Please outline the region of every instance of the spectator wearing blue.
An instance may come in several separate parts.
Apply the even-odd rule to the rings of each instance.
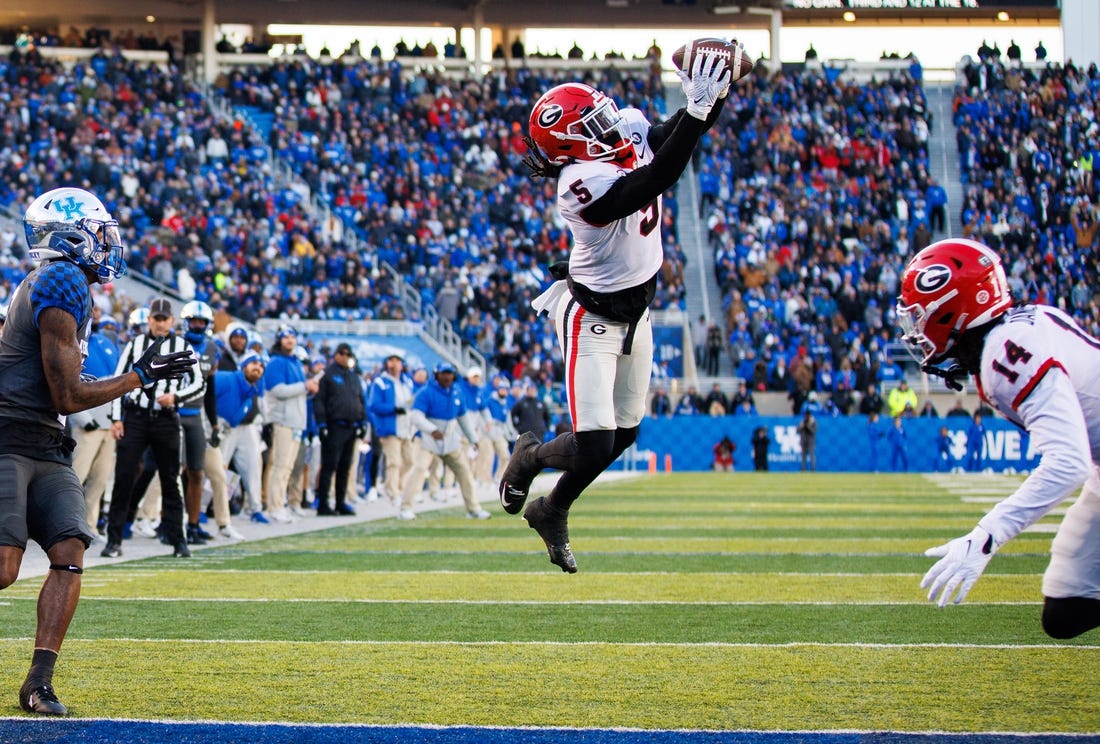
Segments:
[[[401,355],[394,353],[386,357],[382,371],[373,378],[368,390],[368,413],[376,434],[381,440],[384,491],[393,503],[398,500],[414,463],[413,429],[408,414],[414,398],[412,377],[405,370],[404,360]]]
[[[978,472],[982,470],[985,438],[985,429],[981,412],[975,412],[972,417],[971,423],[967,431],[966,469],[970,472]]]
[[[267,518],[263,512],[260,458],[248,457],[253,435],[252,414],[254,406],[258,405],[263,394],[263,379],[265,364],[263,355],[252,351],[244,351],[237,360],[237,370],[218,370],[215,374],[215,400],[218,410],[219,425],[218,449],[223,463],[233,463],[233,468],[240,474],[242,490],[249,495],[252,521],[267,524]]]
[[[353,350],[348,343],[340,343],[335,348],[332,360],[321,377],[314,401],[314,414],[321,447],[321,467],[318,480],[317,495],[318,501],[317,516],[354,515],[356,510],[347,503],[349,473],[357,441],[366,437],[367,417],[361,378],[355,370]],[[329,490],[335,480],[334,504],[331,508],[328,502]]]
[[[207,429],[208,438],[203,470],[210,483],[215,522],[222,537],[239,540],[244,536],[232,526],[225,465],[236,457],[250,432],[250,412],[262,394],[258,385],[264,373],[264,360],[260,354],[248,350],[237,359],[238,368],[234,370],[215,370],[212,382],[218,426]],[[262,514],[258,497],[260,473],[257,461],[242,457],[237,460],[236,466],[243,480],[251,478],[256,499],[252,506],[255,514]]]
[[[880,454],[881,446],[886,434],[883,430],[880,423],[880,416],[878,411],[873,411],[868,414],[867,422],[869,469],[872,472],[879,472],[880,468]]]
[[[937,448],[937,471],[950,473],[956,471],[956,462],[952,450],[953,442],[951,433],[947,426],[941,426],[936,440]]]
[[[472,475],[476,487],[490,487],[495,483],[492,479],[494,452],[489,436],[490,414],[488,408],[488,393],[482,383],[482,368],[476,365],[469,368],[461,384],[465,397],[465,401],[471,424],[477,435],[477,452],[472,461]]]
[[[935,179],[930,177],[924,193],[928,208],[930,220],[930,226],[933,231],[943,232],[946,228],[946,210],[948,198],[946,190]]]
[[[907,433],[904,428],[902,415],[892,417],[892,425],[887,434],[887,438],[890,446],[891,456],[891,467],[896,472],[908,472],[908,448]]]
[[[489,439],[496,457],[495,469],[492,480],[498,483],[510,458],[510,443],[520,436],[512,424],[510,412],[515,402],[508,379],[501,376],[494,379],[493,392],[487,399],[490,418],[489,429]]]
[[[433,455],[440,457],[446,467],[454,473],[466,506],[468,519],[487,519],[491,516],[477,501],[469,467],[461,452],[463,436],[471,445],[476,442],[477,434],[471,425],[463,394],[454,385],[457,375],[454,365],[442,361],[435,367],[432,379],[416,395],[410,414],[412,424],[421,433],[420,442],[422,450],[417,456],[414,468],[403,490],[399,519],[415,519],[415,514],[412,509],[414,498],[421,491]]]
[[[72,414],[68,418],[71,434],[76,443],[73,458],[73,471],[84,486],[87,523],[92,534],[96,534],[101,510],[101,503],[108,481],[113,473],[115,460],[115,440],[111,434],[110,402],[101,406]],[[95,380],[113,376],[121,350],[118,335],[120,330],[118,321],[110,316],[101,316],[92,335],[88,338],[88,353],[84,360],[83,374]]]
[[[292,326],[282,324],[277,331],[263,379],[267,406],[266,421],[272,425],[272,435],[266,475],[264,482],[268,516],[278,522],[289,522],[294,519],[287,508],[288,487],[302,432],[306,427],[306,397],[317,393],[320,383],[314,378],[307,379],[302,365],[295,352],[298,342],[298,333]]]
[[[703,403],[694,386],[689,386],[687,390],[680,399],[674,411],[674,416],[696,415],[700,413],[700,409]]]

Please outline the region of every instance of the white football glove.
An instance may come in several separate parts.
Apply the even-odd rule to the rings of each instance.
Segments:
[[[999,547],[990,533],[980,527],[976,527],[969,534],[925,551],[925,556],[941,558],[925,574],[920,585],[922,589],[929,588],[928,600],[933,602],[939,596],[938,606],[942,608],[951,600],[955,604],[961,603],[976,582]]]
[[[730,87],[732,75],[725,60],[715,55],[699,53],[693,57],[691,75],[681,70],[677,70],[687,99],[687,112],[695,118],[705,120],[720,95]]]

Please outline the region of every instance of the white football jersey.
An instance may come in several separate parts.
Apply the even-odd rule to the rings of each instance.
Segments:
[[[627,171],[614,163],[582,161],[564,167],[558,181],[558,209],[572,232],[574,244],[569,257],[569,272],[572,277],[592,290],[605,293],[630,288],[644,283],[656,274],[663,261],[661,230],[661,197],[657,198],[636,212],[605,226],[592,225],[583,219],[581,211],[606,193]],[[634,142],[638,166],[651,162],[654,156],[645,139],[651,125],[638,109],[628,108],[621,111],[623,119],[622,127]]]
[[[1010,309],[1005,320],[990,331],[984,340],[978,384],[980,395],[1009,420],[1024,428],[1030,434],[1034,448],[1041,454],[1041,463],[1013,495],[999,504],[978,523],[1002,545],[1078,489],[1100,461],[1100,342],[1081,330],[1070,317],[1058,309],[1043,305],[1029,305]]]

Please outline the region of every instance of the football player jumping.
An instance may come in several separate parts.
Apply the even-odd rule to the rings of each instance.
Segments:
[[[942,376],[952,388],[961,389],[958,378],[974,374],[980,396],[1011,421],[1027,430],[1042,458],[1040,464],[1013,493],[990,510],[969,534],[927,551],[926,555],[941,558],[925,575],[920,585],[939,606],[962,602],[998,549],[1084,485],[1075,503],[1067,511],[1052,543],[1050,562],[1043,579],[1043,630],[1053,638],[1072,638],[1100,625],[1100,433],[1100,342],[1087,334],[1063,311],[1046,305],[1014,305],[999,256],[986,246],[966,239],[938,241],[916,254],[903,273],[897,313],[903,337],[928,372]]]
[[[498,485],[501,502],[507,513],[516,514],[524,507],[532,479],[545,467],[564,471],[549,495],[533,500],[524,510],[524,519],[544,540],[552,563],[572,574],[578,569],[568,538],[567,515],[575,499],[637,438],[652,366],[653,346],[648,307],[654,296],[663,256],[661,233],[661,195],[679,180],[700,138],[717,119],[733,75],[719,55],[696,54],[690,74],[680,73],[688,104],[661,124],[651,125],[637,108],[618,109],[612,99],[586,84],[568,83],[551,88],[535,104],[529,117],[528,157],[525,161],[535,177],[557,178],[558,209],[575,239],[568,262],[550,267],[556,282],[532,303],[538,312],[553,316],[566,367],[565,382],[572,431],[543,444],[529,431],[517,439],[513,456]]]

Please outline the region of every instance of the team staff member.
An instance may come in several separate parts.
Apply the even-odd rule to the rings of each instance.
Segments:
[[[207,303],[198,300],[186,303],[180,313],[185,326],[183,337],[198,356],[198,363],[193,373],[200,385],[192,392],[179,398],[178,404],[186,469],[185,503],[187,518],[186,540],[190,544],[203,544],[212,538],[211,534],[202,529],[199,522],[202,502],[202,491],[207,445],[206,428],[211,429],[211,436],[220,439],[213,377],[218,360],[218,349],[207,333],[213,322],[213,311]]]
[[[405,372],[403,358],[397,354],[391,354],[384,361],[384,368],[372,381],[368,395],[369,414],[376,432],[381,441],[385,490],[390,499],[396,501],[400,496],[405,480],[413,465],[414,451],[412,439],[412,427],[408,417],[408,410],[413,400],[413,382],[411,376]]]
[[[488,519],[492,515],[481,507],[475,496],[470,469],[466,459],[461,453],[463,434],[469,444],[475,444],[477,436],[465,406],[464,395],[455,387],[456,369],[451,363],[441,362],[435,366],[433,378],[417,393],[409,413],[412,424],[421,434],[420,443],[423,450],[417,457],[415,466],[404,488],[399,519],[415,519],[412,509],[414,497],[421,489],[433,456],[438,456],[455,475],[467,510],[467,518]]]
[[[144,451],[150,447],[158,471],[162,502],[161,529],[166,543],[173,546],[175,557],[191,557],[183,529],[183,505],[179,487],[181,436],[178,402],[194,394],[202,385],[202,376],[190,374],[185,378],[161,380],[145,390],[132,392],[114,402],[112,413],[112,432],[116,439],[116,457],[115,480],[108,517],[107,544],[101,552],[102,557],[118,557],[122,555],[121,547],[123,532],[132,501],[140,498],[134,487]],[[174,319],[171,303],[166,298],[156,298],[149,306],[148,332],[132,339],[123,350],[115,373],[120,375],[133,368],[149,346],[164,335],[163,349],[171,353],[185,353],[193,359],[193,352],[186,339],[173,333]]]
[[[339,343],[336,348],[331,362],[320,379],[318,391],[314,398],[314,414],[321,447],[321,463],[317,492],[318,502],[317,515],[354,515],[354,509],[346,503],[349,471],[357,440],[365,436],[366,413],[361,379],[352,367],[353,355],[349,343]],[[329,489],[335,476],[334,506],[330,508],[328,502]]]
[[[125,270],[124,251],[117,223],[93,194],[77,188],[58,188],[37,197],[23,217],[30,258],[40,264],[21,282],[12,295],[0,349],[0,589],[16,581],[27,542],[32,538],[45,552],[51,564],[37,601],[37,622],[31,666],[19,693],[19,705],[26,711],[42,715],[67,715],[51,684],[56,660],[79,599],[84,553],[93,538],[86,524],[83,488],[71,467],[73,441],[62,434],[66,415],[98,406],[131,391],[156,384],[159,378],[176,378],[187,373],[193,363],[190,353],[164,355],[160,341],[149,345],[128,371],[112,378],[86,382],[81,379],[82,347],[88,337],[92,316],[91,283],[108,283]]]
[[[212,387],[215,391],[216,403],[216,420],[220,422],[216,433],[212,429],[204,463],[207,476],[210,480],[215,519],[221,536],[233,539],[244,539],[242,535],[231,525],[231,514],[229,508],[225,464],[235,456],[244,436],[252,427],[245,422],[252,408],[260,398],[260,391],[257,386],[264,374],[264,363],[261,355],[250,351],[237,358],[239,368],[235,370],[219,370],[215,372]]]
[[[257,386],[257,391],[245,417],[235,428],[232,451],[225,461],[227,465],[231,463],[241,479],[242,489],[249,499],[250,519],[255,522],[265,524],[269,522],[263,511],[262,492],[262,476],[263,472],[262,443],[256,420],[260,413],[263,387],[262,381]],[[249,352],[249,333],[243,325],[234,322],[225,327],[226,341],[219,356],[218,371],[234,371],[238,369],[240,359]],[[224,444],[228,437],[228,432],[221,432],[220,438]]]
[[[293,520],[287,507],[289,481],[301,442],[301,434],[307,425],[306,398],[318,392],[318,380],[306,377],[302,365],[295,353],[297,345],[297,333],[294,328],[284,325],[278,329],[263,379],[265,399],[267,403],[266,420],[272,424],[272,438],[268,459],[265,491],[269,516],[277,522],[289,522]]]
[[[577,569],[568,538],[567,512],[586,487],[636,439],[653,364],[653,346],[648,307],[654,296],[664,254],[661,233],[661,195],[675,184],[686,167],[700,138],[716,120],[733,76],[724,59],[716,55],[696,54],[690,76],[680,72],[688,105],[661,124],[652,127],[637,108],[619,112],[612,99],[585,84],[571,83],[555,86],[535,103],[529,121],[529,165],[536,176],[558,178],[558,210],[575,238],[567,267],[553,266],[556,282],[532,304],[538,312],[553,315],[567,368],[565,381],[573,429],[542,445],[530,432],[521,436],[498,488],[503,507],[513,515],[522,509],[533,477],[545,466],[565,471],[549,494],[528,504],[523,518],[544,540],[552,563],[573,574]]]

